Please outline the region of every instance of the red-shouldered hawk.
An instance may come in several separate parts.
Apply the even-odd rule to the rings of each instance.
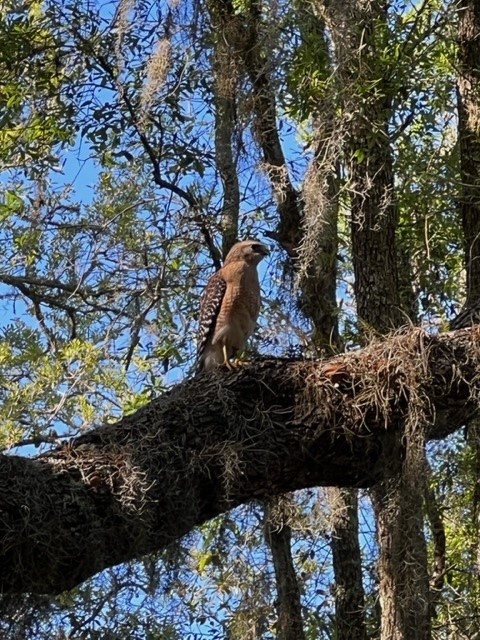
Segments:
[[[254,239],[236,243],[228,253],[223,267],[209,279],[201,300],[198,336],[198,355],[197,366],[198,370],[209,370],[223,363],[231,369],[230,358],[243,349],[248,339],[253,333],[260,308],[260,288],[257,270],[257,265],[268,253],[267,247]]]

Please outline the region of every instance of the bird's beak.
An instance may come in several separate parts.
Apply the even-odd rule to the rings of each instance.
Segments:
[[[263,244],[261,244],[260,247],[261,247],[260,252],[265,256],[269,255],[270,252],[267,246]]]

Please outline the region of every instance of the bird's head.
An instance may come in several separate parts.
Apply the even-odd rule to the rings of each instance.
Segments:
[[[231,248],[225,259],[225,265],[234,261],[241,260],[255,266],[269,253],[267,246],[256,240],[247,240],[237,243]]]

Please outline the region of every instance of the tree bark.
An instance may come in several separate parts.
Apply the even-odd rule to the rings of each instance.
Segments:
[[[412,639],[425,640],[430,637],[430,604],[426,548],[423,529],[422,501],[425,489],[423,478],[419,482],[417,471],[420,465],[416,458],[418,451],[407,447],[405,464],[401,476],[381,483],[371,493],[376,518],[378,542],[383,551],[379,559],[381,619],[381,639],[400,640]]]
[[[224,258],[238,238],[238,222],[240,206],[240,194],[234,148],[236,121],[236,101],[239,71],[235,47],[239,25],[238,20],[233,13],[230,3],[218,2],[211,0],[209,6],[212,25],[212,36],[214,40],[214,59],[213,63],[214,81],[215,129],[215,158],[223,186],[223,203],[220,215],[222,234],[222,251]]]
[[[465,307],[469,308],[478,305],[480,301],[480,2],[476,0],[461,0],[458,4],[459,17],[458,38],[458,71],[457,90],[458,112],[458,135],[460,154],[461,188],[460,207],[465,247],[466,289]],[[480,575],[480,421],[477,416],[468,426],[468,441],[472,449],[474,460],[473,471],[472,524],[477,532],[475,565],[476,576]]]
[[[302,224],[303,216],[299,200],[299,195],[292,182],[278,132],[275,94],[271,80],[271,63],[266,55],[266,47],[261,30],[263,23],[261,12],[261,3],[257,0],[249,0],[246,4],[248,9],[245,14],[245,32],[246,36],[240,51],[240,55],[252,87],[252,107],[254,114],[254,133],[263,155],[264,168],[272,185],[276,199],[279,218],[277,231],[268,234],[276,239],[291,258],[296,258],[299,244],[302,238]]]
[[[354,288],[359,321],[367,328],[384,333],[403,323],[405,319],[400,307],[396,243],[397,209],[394,199],[393,162],[387,125],[391,116],[391,96],[388,87],[382,87],[384,69],[379,66],[377,44],[379,29],[386,28],[386,8],[384,2],[359,0],[350,0],[340,3],[318,0],[335,42],[340,79],[341,109],[348,119],[344,129],[346,162],[348,174],[348,189],[350,197],[352,254],[354,267]],[[369,86],[377,87],[370,92]]]
[[[470,306],[479,302],[480,298],[480,2],[476,0],[461,0],[458,4],[459,18],[458,41],[459,72],[457,85],[458,107],[458,124],[461,178],[461,210],[465,247],[465,262],[467,278],[467,292],[466,305]]]
[[[431,595],[430,600],[431,617],[435,617],[436,607],[440,600],[441,593],[445,582],[446,564],[446,535],[441,510],[438,505],[435,490],[431,487],[427,485],[431,475],[431,471],[427,461],[426,467],[427,483],[425,498],[425,508],[429,522],[432,535],[433,549],[433,558],[430,583],[430,591]]]
[[[334,114],[329,106],[321,104],[318,113],[313,122],[313,134],[317,142],[314,157],[305,177],[303,193],[305,216],[303,231],[303,253],[300,265],[301,306],[306,316],[311,319],[313,326],[312,342],[321,353],[329,354],[341,351],[342,347],[338,327],[337,283],[338,227],[338,185],[336,173],[337,159],[328,157],[329,149],[329,141],[334,134]]]
[[[366,640],[367,634],[365,619],[365,604],[362,577],[361,555],[358,534],[358,504],[357,493],[349,489],[333,487],[328,489],[329,505],[331,512],[329,520],[332,540],[331,544],[335,577],[335,640]]]
[[[372,331],[384,333],[403,324],[405,316],[401,308],[398,270],[399,260],[396,245],[397,209],[394,197],[393,160],[388,128],[392,112],[391,90],[383,79],[389,74],[380,64],[379,46],[383,46],[380,34],[388,32],[387,8],[384,2],[354,0],[338,3],[325,0],[321,2],[335,45],[342,94],[342,110],[346,117],[345,146],[351,214],[351,234],[355,300],[361,332],[367,335]],[[430,638],[426,546],[423,534],[423,488],[418,486],[422,476],[415,472],[416,465],[423,465],[423,440],[420,427],[416,424],[418,434],[406,429],[405,459],[398,477],[388,483],[379,484],[373,492],[379,543],[380,600],[382,608],[381,637],[385,640],[412,638]]]
[[[294,566],[291,548],[291,529],[286,517],[286,511],[282,506],[283,497],[271,502],[266,505],[265,512],[265,537],[272,554],[277,590],[278,631],[276,640],[305,640],[301,610],[300,591]],[[290,502],[290,497],[286,495],[286,500]]]
[[[195,526],[245,501],[312,486],[371,486],[380,479],[395,473],[402,461],[404,428],[413,424],[412,396],[426,399],[422,421],[430,424],[430,437],[442,437],[460,427],[476,410],[474,394],[479,392],[480,332],[475,327],[431,338],[417,330],[359,351],[322,362],[261,361],[231,373],[220,370],[188,380],[132,415],[82,435],[58,449],[31,459],[12,456],[0,456],[0,587],[3,592],[56,593],[72,587],[105,568],[162,549]]]

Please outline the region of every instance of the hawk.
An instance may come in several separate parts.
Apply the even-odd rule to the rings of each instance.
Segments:
[[[231,368],[230,358],[243,349],[248,339],[253,333],[260,308],[261,299],[257,265],[269,253],[266,246],[256,240],[245,240],[234,245],[227,255],[223,267],[210,278],[201,299],[198,338],[197,370],[209,370],[223,364]]]

